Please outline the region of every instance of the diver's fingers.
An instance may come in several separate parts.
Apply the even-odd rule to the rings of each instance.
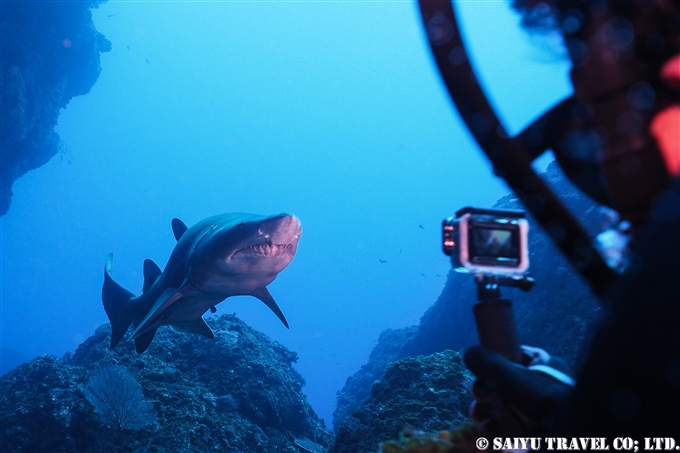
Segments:
[[[481,392],[483,387],[489,393],[499,392],[504,395],[508,393],[512,394],[516,392],[518,388],[523,387],[522,382],[526,368],[518,364],[514,364],[499,354],[487,348],[480,346],[474,346],[465,351],[464,358],[465,363],[472,373],[478,377],[476,384],[476,392]]]
[[[491,399],[493,395],[494,389],[490,388],[486,385],[484,381],[477,379],[473,383],[470,389],[471,396],[478,401],[487,401]]]
[[[473,401],[470,407],[470,415],[475,424],[490,434],[494,435],[511,436],[523,436],[535,433],[538,424],[533,421],[515,408],[504,404],[497,398],[493,397],[487,401]]]
[[[565,374],[575,380],[575,374],[571,367],[561,357],[552,356],[546,351],[540,348],[525,345],[521,345],[522,355],[522,365],[529,367],[537,365],[546,365],[555,369]]]
[[[555,410],[565,402],[570,392],[571,388],[547,374],[529,369],[509,361],[499,354],[489,349],[479,346],[473,346],[465,352],[464,359],[467,366],[478,378],[479,383],[475,383],[473,391],[484,396],[484,392],[496,394],[504,403],[520,410],[530,418],[535,419]]]
[[[483,425],[494,419],[498,417],[498,412],[495,408],[495,403],[491,400],[482,402],[475,400],[471,403],[470,410],[470,416],[473,420],[473,421],[479,425]]]

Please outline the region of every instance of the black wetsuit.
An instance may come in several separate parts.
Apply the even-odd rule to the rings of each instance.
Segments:
[[[566,434],[573,436],[630,437],[640,442],[639,449],[643,449],[643,437],[674,437],[680,445],[680,177],[660,199],[651,219],[643,230],[633,248],[633,257],[629,269],[619,277],[610,292],[611,307],[592,340],[571,401]]]

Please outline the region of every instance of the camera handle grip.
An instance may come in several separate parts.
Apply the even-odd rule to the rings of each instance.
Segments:
[[[512,304],[508,299],[493,298],[480,300],[473,308],[480,344],[502,355],[509,360],[515,363],[521,363],[521,353],[517,328],[512,308]]]

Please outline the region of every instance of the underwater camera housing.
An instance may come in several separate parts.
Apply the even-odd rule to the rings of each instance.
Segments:
[[[484,209],[466,207],[456,212],[455,217],[446,218],[442,223],[443,252],[451,258],[454,269],[459,272],[502,277],[508,277],[513,279],[522,278],[529,268],[528,245],[528,234],[529,226],[523,211]]]
[[[443,237],[443,252],[450,257],[455,271],[473,274],[476,282],[478,303],[473,306],[473,312],[481,345],[494,350],[513,362],[520,363],[522,355],[519,343],[519,337],[510,301],[501,297],[500,286],[516,287],[526,292],[532,288],[535,282],[527,272],[529,267],[528,248],[528,234],[529,226],[523,211],[484,209],[465,207],[443,221],[442,229]]]

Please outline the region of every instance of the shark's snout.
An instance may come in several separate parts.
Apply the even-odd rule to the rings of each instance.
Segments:
[[[248,255],[267,256],[265,257],[288,255],[292,258],[296,251],[298,242],[302,232],[301,222],[296,216],[289,214],[282,214],[267,219],[261,222],[257,227],[257,231],[250,240],[250,244],[236,251],[233,256]]]
[[[277,235],[279,234],[283,237],[288,237],[290,242],[297,243],[302,233],[302,226],[300,220],[294,215],[286,215],[280,219],[277,228]]]
[[[268,219],[262,222],[258,231],[259,237],[265,244],[285,244],[296,245],[299,240],[302,230],[300,221],[296,216],[289,214],[282,214]]]

